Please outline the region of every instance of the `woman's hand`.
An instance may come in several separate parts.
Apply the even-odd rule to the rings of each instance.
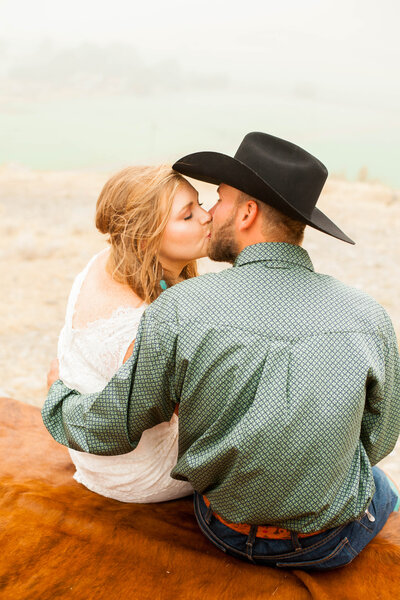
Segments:
[[[47,375],[47,390],[49,390],[53,383],[58,379],[59,379],[59,363],[58,359],[54,359],[51,363],[50,368]]]

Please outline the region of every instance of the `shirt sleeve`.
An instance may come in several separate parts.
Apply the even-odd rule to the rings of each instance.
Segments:
[[[50,389],[42,411],[44,424],[56,441],[74,449],[95,454],[108,455],[122,454],[133,450],[137,445],[144,430],[171,419],[178,400],[174,383],[175,361],[175,350],[177,334],[177,325],[171,310],[167,314],[162,303],[157,311],[157,300],[145,312],[140,323],[132,356],[128,360],[117,372],[102,391],[94,394],[81,394],[66,387],[60,380],[56,381]]]
[[[395,446],[400,432],[400,365],[399,354],[395,334],[391,325],[392,333],[389,339],[382,343],[379,353],[379,361],[370,372],[367,382],[365,408],[362,420],[360,437],[372,466],[376,464],[391,452]]]

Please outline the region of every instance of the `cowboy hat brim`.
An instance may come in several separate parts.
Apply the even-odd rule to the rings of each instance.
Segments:
[[[187,155],[179,160],[173,165],[173,169],[186,176],[215,185],[226,184],[252,196],[257,199],[263,201],[296,220],[300,220],[310,226],[336,238],[351,244],[355,243],[323,213],[315,207],[309,215],[295,207],[267,182],[248,166],[237,159],[221,153],[209,151],[204,151]]]

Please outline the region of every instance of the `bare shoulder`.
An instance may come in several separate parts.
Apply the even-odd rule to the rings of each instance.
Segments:
[[[107,270],[107,261],[109,256],[109,252],[102,252],[96,258],[86,274],[76,301],[73,320],[73,328],[83,328],[90,323],[99,319],[107,319],[120,307],[138,308],[143,305],[143,301],[128,285],[117,282]]]

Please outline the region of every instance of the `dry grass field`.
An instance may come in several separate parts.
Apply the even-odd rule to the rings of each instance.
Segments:
[[[84,266],[91,256],[105,246],[105,239],[94,228],[94,207],[98,195],[109,174],[102,172],[47,172],[31,171],[16,167],[2,167],[0,171],[0,208],[1,230],[0,256],[1,294],[0,301],[0,395],[7,395],[38,406],[44,402],[46,372],[50,361],[56,354],[57,338],[63,322],[67,296],[74,277]],[[351,182],[329,179],[318,206],[358,243],[351,246],[308,228],[304,245],[311,255],[316,270],[330,274],[353,286],[363,289],[384,306],[391,317],[400,340],[400,308],[398,300],[400,288],[400,193],[379,183],[365,182]],[[213,186],[193,182],[203,196],[206,208],[214,203],[215,193]],[[400,483],[400,449],[384,461]],[[202,259],[200,267],[201,272],[227,267]]]

